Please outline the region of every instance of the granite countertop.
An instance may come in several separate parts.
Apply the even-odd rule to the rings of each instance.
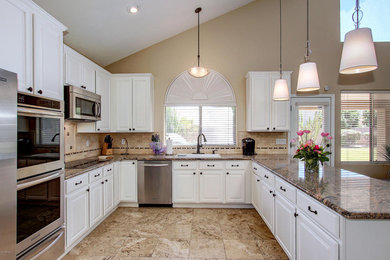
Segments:
[[[321,167],[318,175],[305,174],[304,168],[304,164],[296,160],[292,159],[290,155],[280,155],[257,155],[253,156],[235,155],[222,155],[221,158],[178,158],[173,156],[133,155],[115,155],[112,160],[100,163],[91,167],[72,169],[65,169],[65,179],[68,179],[93,169],[98,168],[116,161],[127,160],[253,160],[274,173],[276,175],[296,187],[323,204],[327,206],[346,218],[351,219],[390,219],[390,180],[381,180],[345,170],[327,166]],[[96,160],[98,158],[88,158],[88,159],[67,163],[66,168],[89,161]]]

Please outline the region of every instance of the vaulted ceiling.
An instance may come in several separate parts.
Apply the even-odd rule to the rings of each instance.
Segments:
[[[100,65],[105,66],[152,45],[196,26],[197,22],[197,17],[194,11],[198,6],[202,7],[201,18],[202,23],[222,15],[249,3],[254,0],[64,0],[32,0],[39,5],[69,28],[64,38],[64,42]],[[126,9],[131,6],[138,6],[139,12],[131,15]]]

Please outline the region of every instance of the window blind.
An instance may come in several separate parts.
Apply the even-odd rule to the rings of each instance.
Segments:
[[[174,145],[193,145],[197,144],[197,138],[200,133],[205,135],[207,140],[206,145],[234,145],[235,143],[236,128],[235,121],[235,106],[166,106],[166,113],[165,128],[166,138],[172,139]]]
[[[341,161],[384,161],[388,160],[388,155],[386,152],[386,146],[389,145],[390,135],[390,92],[342,92],[341,97]]]

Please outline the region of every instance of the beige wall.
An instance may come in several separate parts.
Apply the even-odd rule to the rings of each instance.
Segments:
[[[237,119],[238,131],[245,131],[245,75],[249,71],[277,70],[279,65],[279,19],[278,15],[279,7],[279,1],[271,0],[258,0],[248,5],[240,8],[201,25],[201,59],[205,66],[220,72],[229,80],[235,92],[237,100]],[[320,92],[336,94],[336,128],[339,129],[339,116],[340,90],[389,89],[390,75],[390,43],[376,43],[379,68],[376,72],[353,76],[340,76],[338,72],[342,45],[339,40],[339,0],[333,0],[321,1],[311,1],[310,16],[310,34],[312,46],[312,60],[317,62],[322,87],[330,86],[330,91],[324,92],[322,88]],[[165,93],[170,83],[177,75],[195,64],[196,60],[196,27],[107,66],[106,69],[114,73],[134,73],[151,72],[155,77],[155,125],[158,132],[163,132],[163,109]],[[283,0],[283,49],[284,69],[294,71],[292,78],[292,91],[295,92],[299,64],[303,62],[306,33],[306,0]],[[349,167],[340,164],[339,160],[340,154],[340,133],[336,130],[336,166]],[[375,173],[375,168],[362,165],[358,170],[363,173],[370,174]]]

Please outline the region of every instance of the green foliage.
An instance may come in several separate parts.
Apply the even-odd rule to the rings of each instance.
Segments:
[[[343,144],[346,145],[353,145],[357,143],[361,138],[361,132],[350,129],[342,129],[341,132],[341,139]]]
[[[308,139],[312,139],[315,140],[319,136],[320,132],[323,127],[323,115],[321,111],[316,111],[313,119],[311,118],[309,118],[304,124],[303,119],[303,117],[300,117],[299,124],[299,129],[310,129],[311,132],[307,136]]]
[[[361,113],[357,110],[342,110],[341,113],[341,128],[344,129],[349,129],[360,126]]]
[[[193,137],[188,135],[197,135],[199,128],[200,127],[193,122],[195,121],[190,119],[184,118],[185,117],[180,118],[173,107],[166,107],[166,133],[176,133],[182,136],[186,139],[189,140],[193,138]]]

